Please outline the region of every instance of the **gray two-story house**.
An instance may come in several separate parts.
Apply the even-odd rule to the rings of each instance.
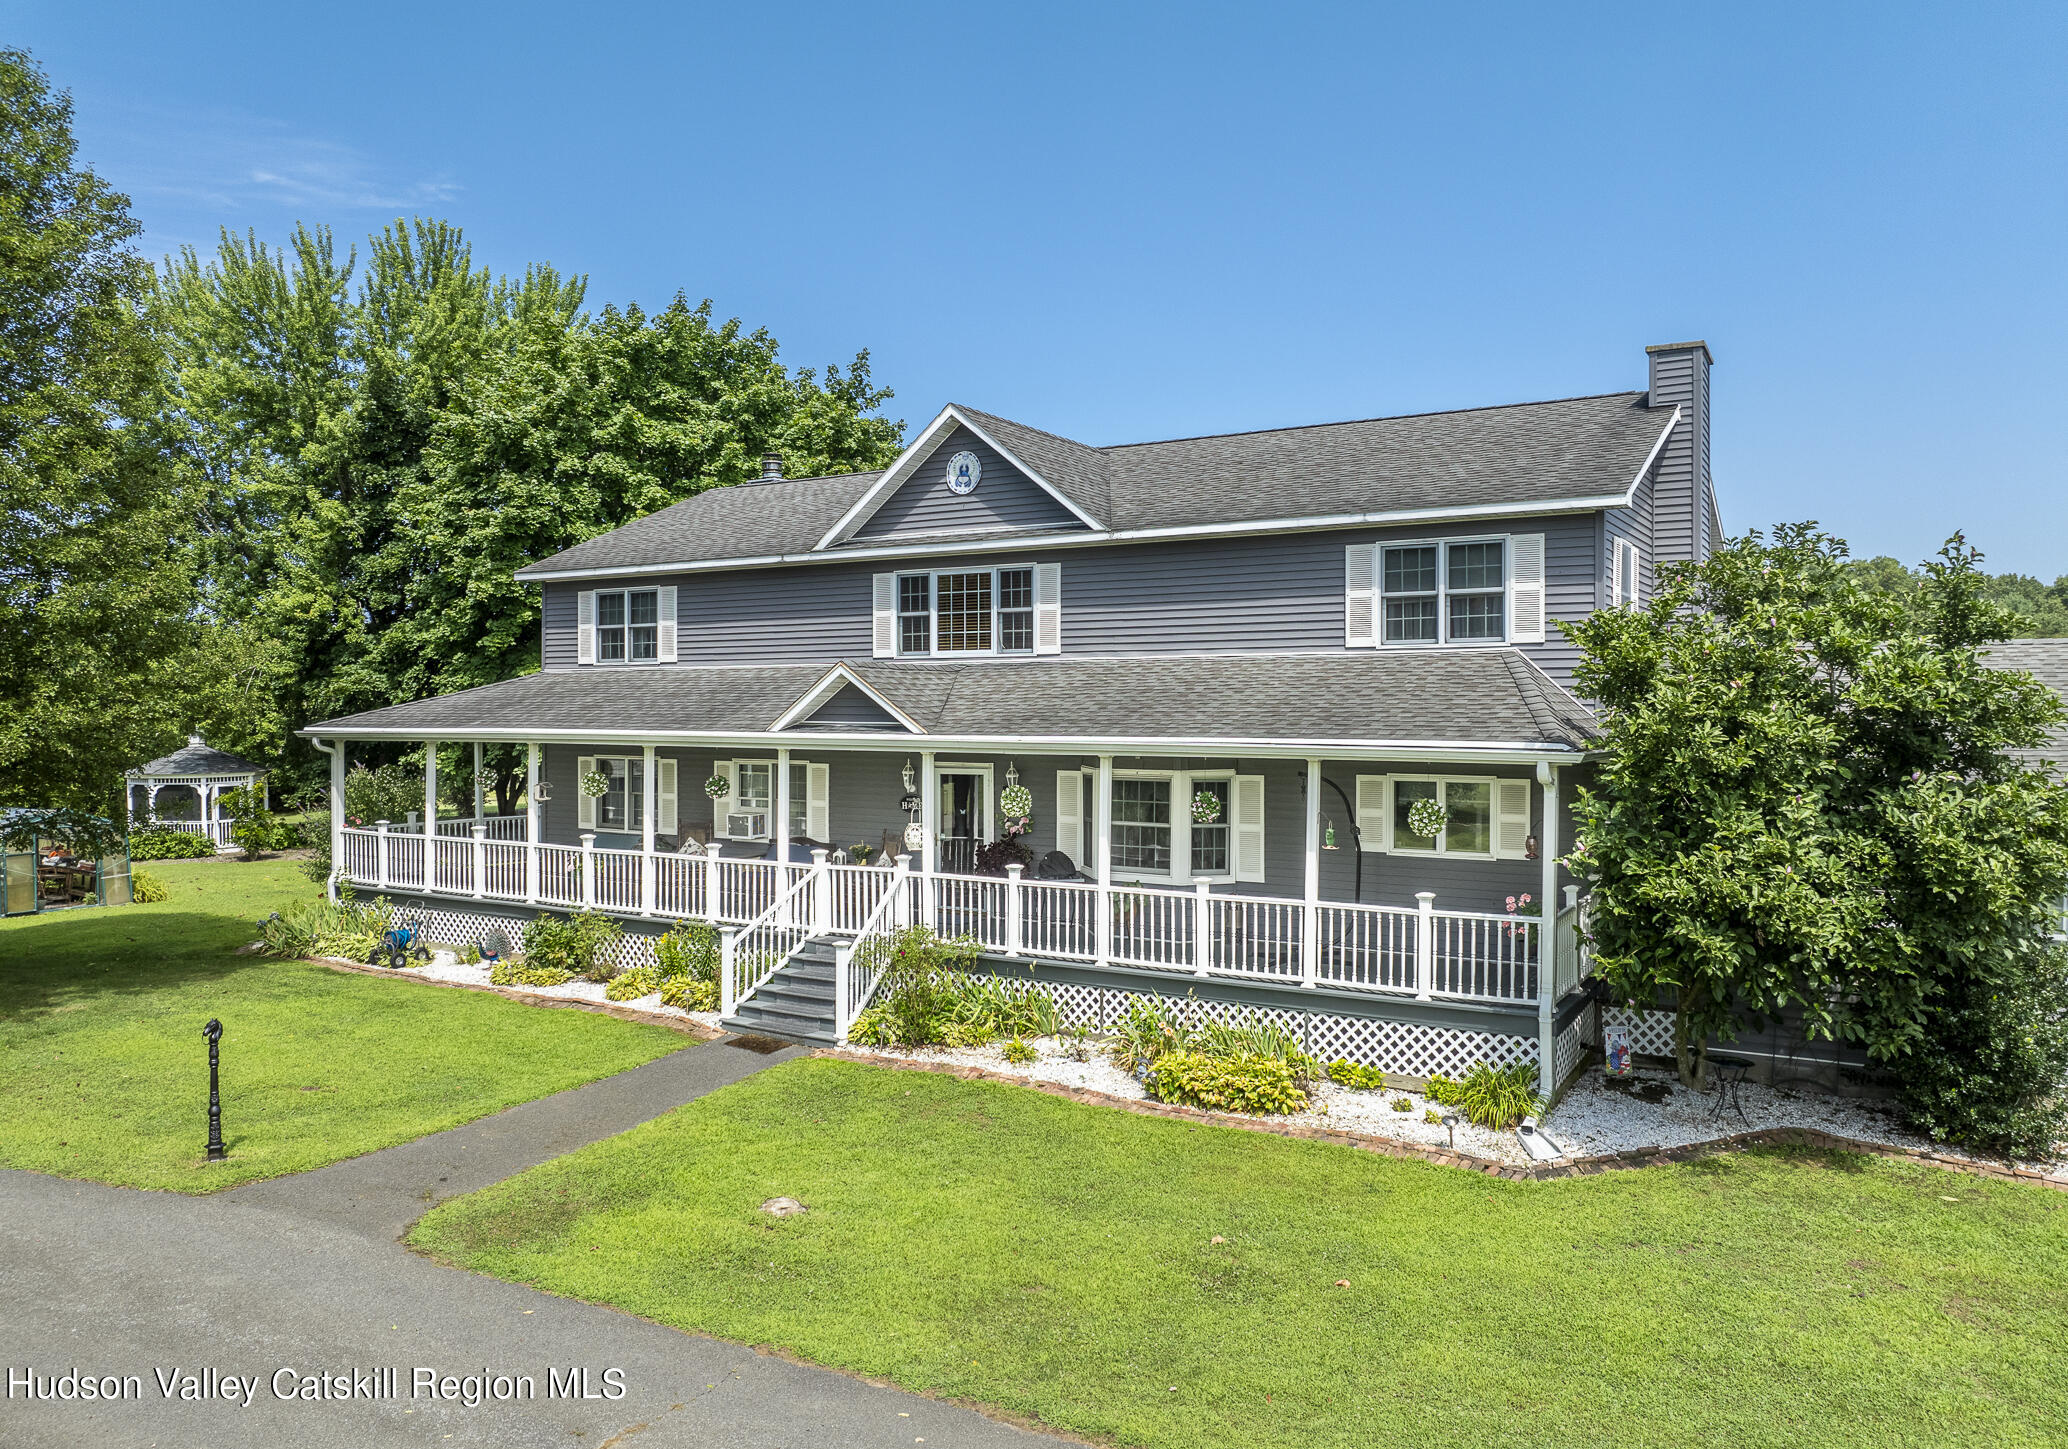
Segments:
[[[522,816],[436,820],[434,777],[424,821],[333,831],[340,876],[423,906],[450,939],[545,909],[602,909],[649,933],[683,917],[726,927],[725,1004],[734,1021],[805,1040],[838,1040],[877,984],[855,946],[911,921],[981,938],[990,967],[1048,983],[1073,1022],[1108,1023],[1135,993],[1195,1000],[1197,1011],[1266,1011],[1305,1033],[1311,1050],[1417,1075],[1529,1058],[1561,1080],[1579,1059],[1585,1004],[1570,888],[1555,861],[1570,845],[1568,799],[1597,727],[1568,686],[1575,657],[1556,624],[1645,597],[1658,564],[1703,557],[1720,530],[1709,468],[1709,350],[1699,342],[1650,348],[1642,391],[1119,446],[1091,446],[962,406],[945,407],[883,472],[790,480],[772,458],[761,480],[709,491],[518,571],[543,591],[543,662],[536,675],[310,726],[340,781],[353,740],[527,746],[531,784]]]

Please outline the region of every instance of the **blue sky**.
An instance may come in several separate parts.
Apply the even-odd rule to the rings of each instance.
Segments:
[[[278,239],[300,218],[357,238],[400,213],[438,213],[466,227],[479,260],[510,271],[538,259],[590,276],[590,300],[662,304],[679,289],[776,334],[792,364],[823,364],[866,346],[909,426],[955,399],[1097,444],[1642,387],[1645,343],[1705,337],[1715,351],[1715,457],[1727,529],[1814,516],[1865,552],[1917,559],[1962,527],[2000,570],[2068,574],[2068,296],[2063,73],[2068,7],[1978,6],[1478,6],[478,6],[87,5],[10,3],[4,32],[74,92],[85,158],[132,195],[154,252],[212,240],[222,225]]]

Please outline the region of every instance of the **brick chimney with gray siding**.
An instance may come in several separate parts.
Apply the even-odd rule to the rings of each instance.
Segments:
[[[1710,372],[1713,361],[1705,342],[1695,341],[1649,346],[1649,404],[1655,408],[1680,407],[1680,418],[1655,464],[1652,520],[1653,562],[1701,561],[1716,541],[1709,537],[1713,498],[1710,464]]]

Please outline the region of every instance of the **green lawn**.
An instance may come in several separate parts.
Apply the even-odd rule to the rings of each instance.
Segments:
[[[687,1045],[680,1033],[578,1011],[534,1009],[487,993],[457,991],[232,953],[255,936],[255,920],[316,889],[289,861],[148,862],[172,892],[166,903],[59,911],[0,924],[0,1164],[127,1185],[201,1192],[312,1167],[407,1140],[640,1064]],[[213,1015],[225,1023],[222,1076],[228,1163],[205,1165],[207,1069],[202,1026]]]
[[[1513,1184],[1319,1144],[1122,1113],[1002,1085],[812,1059],[774,1068],[627,1133],[435,1209],[410,1241],[449,1261],[656,1319],[1029,1416],[1082,1435],[1153,1446],[1990,1445],[2060,1444],[2068,1429],[2068,1195],[1851,1156],[1770,1151],[1549,1184]],[[755,1210],[775,1194],[800,1198],[809,1215],[778,1221]]]

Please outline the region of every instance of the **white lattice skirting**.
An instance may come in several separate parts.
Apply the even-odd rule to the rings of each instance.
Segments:
[[[1563,1030],[1558,1033],[1553,1043],[1554,1069],[1550,1082],[1542,1085],[1544,1090],[1554,1092],[1562,1088],[1589,1052],[1591,1044],[1598,1038],[1593,1015],[1599,1009],[1591,1005],[1576,1014]]]
[[[1300,1009],[1264,1007],[1170,995],[1155,991],[1043,981],[1035,983],[1055,996],[1063,1025],[1105,1031],[1120,1022],[1134,997],[1154,998],[1190,1021],[1267,1019],[1300,1039],[1306,1052],[1325,1063],[1341,1058],[1408,1077],[1460,1076],[1482,1060],[1501,1067],[1538,1059],[1535,1038]],[[402,914],[421,919],[427,942],[454,947],[480,943],[484,936],[500,935],[511,949],[518,947],[522,920],[443,905],[425,910],[403,907]],[[627,931],[611,947],[611,960],[622,968],[655,964],[652,936]],[[1557,1082],[1561,1082],[1587,1047],[1584,1012],[1556,1039]]]
[[[1604,1013],[1603,1032],[1625,1031],[1629,1033],[1632,1049],[1636,1054],[1669,1057],[1674,1054],[1673,1013],[1653,1010],[1633,1011],[1622,1008],[1609,1008]]]

